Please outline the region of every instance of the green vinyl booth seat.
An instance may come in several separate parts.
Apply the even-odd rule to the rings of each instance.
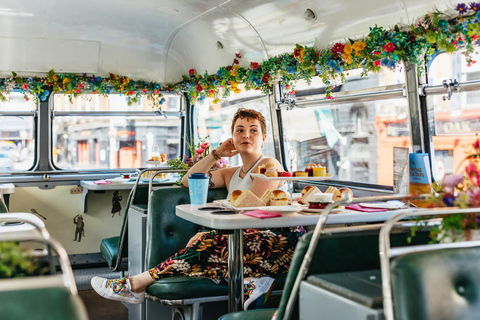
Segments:
[[[176,216],[175,211],[176,206],[190,203],[188,188],[180,187],[165,187],[152,191],[150,209],[148,216],[147,234],[150,236],[147,240],[146,255],[146,270],[152,268],[185,247],[191,237],[198,232],[204,231],[201,226],[194,224]],[[149,294],[151,300],[178,300],[208,297],[228,296],[228,283],[215,284],[210,279],[200,278],[191,278],[178,276],[176,277],[166,277],[154,282],[147,290],[147,298]],[[207,201],[211,202],[214,200],[225,199],[228,193],[226,189],[210,189],[208,195]],[[275,290],[282,288],[286,277],[285,275],[280,275],[276,280]]]
[[[148,198],[148,186],[138,186],[135,194],[135,198],[133,202],[131,200],[134,191],[133,188],[129,195],[123,217],[123,221],[119,236],[102,239],[100,246],[100,252],[110,268],[115,271],[121,270],[121,261],[118,263],[118,256],[121,251],[121,255],[120,259],[128,259],[128,212],[131,205],[135,205],[144,208],[147,206]],[[123,239],[123,244],[121,249],[120,247]]]
[[[390,271],[392,287],[392,294],[394,305],[394,314],[396,320],[407,319],[443,320],[452,319],[480,319],[480,247],[465,247],[409,253],[392,259]]]
[[[88,319],[85,308],[81,300],[78,296],[73,296],[67,288],[63,287],[44,287],[42,288],[20,289],[16,290],[0,291],[0,318],[3,320],[16,320],[20,319],[37,320],[84,320]]]
[[[306,278],[312,275],[336,273],[347,273],[368,270],[380,269],[378,231],[371,231],[363,233],[347,233],[332,235],[325,233],[321,236],[313,254],[310,266],[305,277]],[[308,248],[313,233],[309,232],[300,238],[294,253],[278,309],[270,309],[242,311],[224,315],[218,320],[237,320],[242,319],[247,320],[270,320],[276,311],[278,310],[276,319],[280,320],[283,318],[289,297],[299,270]],[[392,246],[407,245],[407,233],[392,234],[391,240]],[[429,242],[428,233],[419,231],[411,244],[423,244]],[[291,319],[298,319],[299,316],[297,300]]]

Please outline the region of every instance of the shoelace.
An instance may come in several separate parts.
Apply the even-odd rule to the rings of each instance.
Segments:
[[[126,285],[126,281],[128,278],[128,273],[127,276],[122,278],[114,279],[107,280],[106,285],[106,287],[112,287],[112,290],[116,293],[120,292],[125,286]]]

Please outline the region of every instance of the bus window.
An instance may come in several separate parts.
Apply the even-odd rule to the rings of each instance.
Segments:
[[[16,92],[12,92],[6,101],[0,101],[0,172],[11,171],[24,171],[32,168],[35,160],[35,141],[34,137],[36,101],[32,96],[25,99],[23,94]]]
[[[293,170],[305,170],[306,164],[315,163],[327,167],[327,172],[335,174],[333,179],[363,183],[393,186],[393,146],[410,147],[407,99],[403,97],[402,91],[404,76],[402,70],[391,70],[385,69],[380,73],[361,78],[355,74],[359,71],[351,71],[348,82],[334,89],[335,98],[329,101],[323,98],[324,93],[323,84],[319,85],[319,81],[313,81],[310,86],[300,86],[295,95],[297,102],[292,111],[282,107],[282,116],[284,135],[288,150],[293,149],[296,155],[293,165]],[[393,88],[396,94],[385,98],[376,97],[373,93]],[[343,104],[340,100],[354,95],[358,95]]]
[[[180,154],[180,130],[181,126],[180,107],[180,97],[173,95],[164,95],[165,101],[162,105],[162,110],[166,112],[166,116],[156,113],[151,101],[142,97],[138,103],[128,104],[124,95],[111,94],[106,97],[98,95],[91,95],[70,100],[65,94],[55,94],[54,99],[54,114],[52,124],[53,150],[52,159],[55,166],[62,169],[101,169],[134,168],[146,167],[149,160],[155,152],[166,154],[167,159],[172,159]]]
[[[445,175],[463,172],[464,167],[469,162],[464,159],[475,152],[472,145],[477,139],[476,135],[480,130],[480,64],[474,64],[470,66],[466,65],[464,58],[460,52],[452,54],[442,53],[433,60],[428,71],[429,85],[442,85],[443,80],[456,79],[460,90],[454,89],[450,99],[446,90],[441,90],[431,94],[427,89],[426,94],[427,107],[433,115],[433,128],[429,128],[434,134],[432,138],[433,167],[437,179],[441,180]],[[468,91],[462,90],[462,86],[468,81]],[[480,61],[480,55],[475,54],[473,60]]]
[[[211,99],[206,99],[198,103],[194,106],[198,108],[197,118],[198,128],[198,133],[200,137],[210,136],[207,141],[211,143],[213,150],[220,144],[219,143],[226,140],[231,137],[231,123],[234,113],[240,108],[252,109],[261,113],[265,118],[267,126],[267,137],[262,151],[265,156],[271,157],[275,157],[272,126],[269,107],[269,101],[268,97],[258,91],[246,91],[242,89],[241,93],[236,94],[232,93],[230,97],[218,103],[213,103]],[[233,166],[237,166],[241,165],[241,160],[238,155],[228,159],[228,165]]]

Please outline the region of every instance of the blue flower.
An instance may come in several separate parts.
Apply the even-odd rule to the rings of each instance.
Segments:
[[[219,76],[222,76],[223,73],[221,69],[219,69],[216,74]]]
[[[159,102],[160,105],[164,103],[165,102],[165,98],[162,98]]]
[[[220,82],[219,80],[215,80],[214,83],[215,86],[219,86]]]
[[[288,72],[286,73],[293,74],[297,72],[297,67],[295,66],[290,66],[292,67],[288,67],[286,71]]]
[[[101,82],[102,81],[102,77],[98,76],[97,75],[96,80],[97,82]]]
[[[337,66],[337,61],[333,60],[331,60],[328,62],[328,66],[333,69],[334,68]]]
[[[343,72],[343,68],[341,66],[337,66],[334,70],[336,71],[334,72],[341,73]]]
[[[448,22],[445,20],[439,20],[438,24],[439,28],[440,28],[444,31],[446,31],[448,27]]]
[[[475,19],[478,21],[480,21],[480,11],[478,11],[475,16]],[[468,27],[468,22],[467,25]]]

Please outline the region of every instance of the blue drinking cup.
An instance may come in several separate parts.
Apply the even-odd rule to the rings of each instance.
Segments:
[[[205,173],[192,173],[188,178],[189,192],[191,205],[201,206],[202,205],[206,205],[209,185],[209,176]]]

